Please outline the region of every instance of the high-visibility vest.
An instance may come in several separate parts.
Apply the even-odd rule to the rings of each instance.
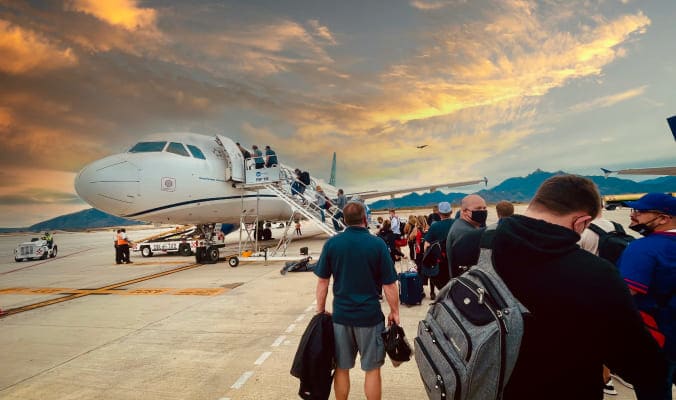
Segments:
[[[124,245],[128,245],[128,242],[124,234],[123,233],[119,233],[118,235],[117,233],[117,245],[119,246]]]

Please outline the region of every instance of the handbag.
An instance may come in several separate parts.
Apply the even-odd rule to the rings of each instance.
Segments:
[[[381,334],[383,339],[385,350],[395,367],[397,367],[402,363],[410,360],[412,351],[404,332],[403,328],[394,323],[385,329]]]

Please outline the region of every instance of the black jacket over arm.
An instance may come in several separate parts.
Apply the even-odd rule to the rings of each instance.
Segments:
[[[324,400],[329,399],[333,375],[332,371],[335,367],[335,359],[334,336],[332,319],[330,315],[323,313],[314,316],[310,321],[302,337],[292,364],[291,375],[300,379],[299,395],[302,399]]]

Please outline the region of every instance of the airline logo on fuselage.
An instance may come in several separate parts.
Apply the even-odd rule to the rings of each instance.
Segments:
[[[174,192],[176,187],[176,178],[170,177],[162,177],[161,180],[161,190],[163,191]]]

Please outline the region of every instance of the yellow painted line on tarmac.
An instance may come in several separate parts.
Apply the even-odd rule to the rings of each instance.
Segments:
[[[224,288],[192,288],[188,289],[183,289],[171,294],[178,295],[189,295],[210,296],[214,296],[222,293],[227,290]]]
[[[110,289],[106,290],[100,289],[80,289],[58,288],[12,288],[0,289],[0,295],[5,294],[25,295],[40,294],[50,295],[51,294],[74,295],[86,295],[90,294],[103,295],[111,294],[116,295],[183,295],[206,296],[213,296],[221,294],[232,289],[222,288],[187,288],[183,289],[175,288],[155,288],[121,289]]]

